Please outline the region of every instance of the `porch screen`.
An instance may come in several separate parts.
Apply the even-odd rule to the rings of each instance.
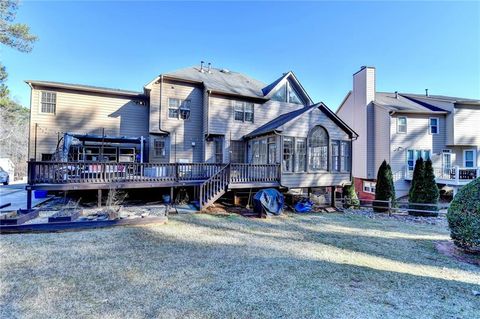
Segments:
[[[316,171],[321,170],[328,170],[328,150],[329,146],[328,141],[329,140],[327,131],[321,126],[316,126],[311,130],[309,140],[309,150],[310,158],[309,160],[310,170]]]
[[[245,161],[245,143],[242,141],[233,141],[233,139],[230,143],[231,147],[231,162],[234,163],[244,163]]]

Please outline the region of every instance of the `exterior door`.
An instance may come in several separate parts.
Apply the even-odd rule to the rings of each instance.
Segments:
[[[451,165],[451,153],[449,152],[443,152],[442,155],[442,174],[449,177],[452,166]]]

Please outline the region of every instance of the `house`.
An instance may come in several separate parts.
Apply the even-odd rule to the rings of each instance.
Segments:
[[[336,113],[339,117],[360,135],[353,145],[353,174],[355,187],[361,198],[373,198],[375,191],[375,181],[378,168],[383,160],[389,162],[392,168],[397,197],[405,196],[409,190],[416,158],[432,159],[437,182],[442,187],[452,188],[454,192],[479,175],[480,158],[480,100],[433,95],[427,94],[412,94],[395,92],[389,93],[376,91],[375,67],[363,67],[353,75],[353,90],[347,94]]]
[[[98,189],[100,197],[102,189],[119,188],[170,188],[171,194],[176,187],[190,187],[201,208],[208,206],[229,190],[269,187],[310,190],[317,189],[334,195],[334,188],[351,182],[351,143],[358,135],[323,103],[314,103],[293,72],[287,72],[268,85],[241,73],[205,66],[202,61],[200,66],[187,68],[159,75],[145,85],[142,92],[137,92],[47,81],[25,81],[31,86],[31,104],[29,162],[29,189],[68,190]]]

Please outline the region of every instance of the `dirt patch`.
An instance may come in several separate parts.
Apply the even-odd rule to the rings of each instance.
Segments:
[[[475,265],[480,267],[480,256],[466,253],[462,250],[455,246],[452,241],[444,241],[436,243],[436,247],[439,252],[447,256],[463,262]]]

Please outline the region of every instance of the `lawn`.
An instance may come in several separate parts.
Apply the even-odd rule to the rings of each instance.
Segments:
[[[419,225],[390,219],[370,219],[360,216],[333,214],[300,216],[296,215],[265,220],[243,218],[235,215],[224,217],[197,214],[173,216],[167,225],[140,227],[123,227],[101,230],[48,234],[11,235],[0,236],[0,318],[9,318],[235,318],[480,318],[480,297],[472,295],[472,290],[480,290],[480,268],[448,257],[437,252],[435,244],[449,239],[445,226]]]

